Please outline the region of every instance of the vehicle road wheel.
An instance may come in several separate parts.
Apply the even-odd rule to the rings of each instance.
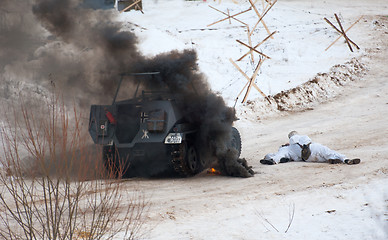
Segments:
[[[196,149],[194,145],[189,145],[186,152],[186,163],[188,168],[192,174],[193,174],[197,173],[199,162],[199,158]]]
[[[184,142],[180,144],[178,148],[174,150],[173,148],[172,153],[173,158],[171,162],[175,172],[179,174],[179,176],[183,177],[187,177],[192,176],[198,173],[204,167],[200,165],[202,164],[200,160],[201,159],[197,150],[196,145],[195,145],[188,141],[184,141]]]

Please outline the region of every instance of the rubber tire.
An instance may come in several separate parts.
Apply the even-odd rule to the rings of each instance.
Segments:
[[[238,152],[238,158],[240,157],[241,153],[242,146],[241,137],[239,131],[234,127],[232,127],[232,139],[230,145],[230,147],[235,148]]]

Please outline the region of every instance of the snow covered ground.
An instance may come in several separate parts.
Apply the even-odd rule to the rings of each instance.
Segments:
[[[235,124],[241,133],[243,145],[242,157],[246,158],[257,174],[253,178],[243,179],[214,175],[204,172],[194,177],[185,179],[130,179],[126,181],[129,196],[134,184],[145,193],[151,205],[146,217],[145,239],[364,239],[388,239],[388,132],[386,120],[388,113],[388,70],[386,66],[388,49],[388,0],[367,1],[363,0],[279,0],[264,18],[270,32],[277,31],[274,36],[257,49],[272,58],[263,63],[255,84],[266,94],[270,96],[270,104],[253,88],[246,104],[241,103],[243,95],[236,99],[246,82],[245,78],[230,62],[230,58],[235,61],[247,52],[247,48],[235,41],[248,42],[246,28],[234,20],[231,24],[226,21],[207,27],[225,16],[208,6],[233,14],[249,9],[249,2],[244,0],[200,1],[166,0],[143,0],[143,14],[135,11],[117,13],[117,21],[123,23],[123,30],[134,31],[140,39],[139,48],[144,55],[151,56],[172,50],[195,49],[198,54],[198,66],[207,77],[212,90],[221,95],[230,107],[235,104],[239,120]],[[287,141],[287,135],[290,130],[295,130],[352,158],[361,157],[362,163],[356,166],[303,163],[291,163],[268,166],[261,165],[259,161],[266,153],[277,151],[278,146]],[[334,23],[334,12],[339,15],[346,29],[362,15],[361,21],[349,31],[348,36],[362,48],[351,53],[342,38],[326,52],[325,50],[338,35],[322,18],[326,17]],[[254,62],[247,57],[236,64],[250,77],[253,73],[259,57],[256,53]],[[256,45],[269,35],[261,24],[252,34],[252,44]],[[252,27],[259,18],[252,10],[237,17]],[[22,83],[20,87],[4,90],[8,94],[35,87]],[[260,0],[256,4],[260,12],[264,9]],[[38,85],[34,94],[42,95]]]
[[[256,83],[266,95],[274,95],[300,86],[299,91],[291,90],[289,97],[279,96],[278,102],[271,98],[271,105],[253,88],[246,104],[241,104],[241,95],[236,107],[240,120],[236,124],[242,135],[243,143],[242,157],[246,158],[258,174],[251,179],[237,179],[211,175],[205,172],[193,178],[168,180],[129,180],[129,184],[136,182],[148,197],[152,205],[147,224],[151,230],[144,238],[153,239],[388,239],[388,165],[387,160],[388,150],[386,121],[388,98],[386,59],[388,36],[388,1],[350,1],[279,0],[264,18],[270,31],[278,31],[273,37],[257,49],[271,57],[262,65]],[[247,9],[250,4],[246,1],[172,1],[143,1],[144,14],[132,11],[118,15],[118,20],[124,23],[124,28],[134,31],[141,39],[139,47],[143,53],[150,56],[175,49],[195,49],[198,53],[198,65],[207,77],[213,90],[222,95],[229,106],[234,106],[236,98],[246,82],[242,74],[234,68],[229,59],[238,60],[248,49],[235,41],[248,42],[246,29],[234,20],[231,24],[227,21],[206,27],[225,16],[209,7],[210,5],[224,12],[237,13]],[[362,163],[356,166],[335,166],[324,164],[293,163],[274,166],[263,166],[258,162],[266,153],[276,151],[278,146],[287,141],[287,135],[292,129],[310,135],[314,141],[319,142],[351,157],[361,157]],[[346,29],[362,15],[363,19],[348,32],[349,37],[362,48],[351,53],[342,39],[329,49],[324,51],[338,35],[322,18],[335,22],[334,13],[338,13]],[[236,63],[248,76],[252,75],[258,59],[256,54],[255,64],[248,58]],[[268,35],[263,26],[259,26],[251,37],[254,46]],[[252,26],[257,20],[255,13],[251,11],[241,15],[239,19]],[[283,100],[288,108],[287,112],[279,110],[278,106]],[[318,84],[306,85],[308,81],[319,78]],[[263,10],[261,0],[257,2],[259,11]]]
[[[248,9],[250,5],[248,1],[236,1],[241,3],[237,5],[231,1],[224,1],[220,4],[212,1],[205,2],[199,1],[144,1],[144,14],[132,11],[128,13],[120,14],[118,18],[126,24],[126,28],[134,30],[140,38],[140,48],[143,53],[150,56],[176,49],[195,49],[198,53],[200,70],[205,73],[214,91],[221,93],[229,104],[233,105],[236,97],[246,83],[245,78],[233,66],[230,62],[230,58],[235,61],[247,52],[247,48],[235,41],[238,40],[248,44],[247,30],[244,25],[232,19],[231,25],[227,20],[208,27],[206,26],[226,17],[208,6],[212,6],[226,13],[229,9],[230,14],[235,14]],[[342,40],[327,51],[324,51],[338,35],[322,18],[326,17],[335,23],[334,13],[339,14],[343,20],[346,29],[363,14],[368,14],[368,10],[362,13],[359,8],[354,10],[342,2],[332,1],[278,1],[263,19],[271,33],[276,31],[274,38],[267,41],[257,49],[272,58],[263,64],[257,80],[258,85],[266,95],[273,95],[283,90],[292,88],[315,76],[319,72],[328,72],[332,66],[363,54],[365,49],[351,53]],[[239,67],[250,77],[253,73],[258,60],[258,54],[254,54],[254,64],[248,56],[238,63]],[[251,32],[258,19],[256,13],[252,10],[235,17],[250,26]],[[269,34],[260,23],[252,35],[252,45],[256,45],[266,38]],[[349,37],[362,45],[360,37],[355,32],[361,29],[360,24],[349,31]],[[379,6],[384,5],[382,0],[373,3],[369,8],[378,10]],[[254,99],[262,95],[253,90],[248,99]],[[264,10],[260,0],[256,5],[260,13]]]

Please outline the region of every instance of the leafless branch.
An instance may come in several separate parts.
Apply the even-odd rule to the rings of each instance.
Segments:
[[[295,203],[293,203],[291,208],[291,204],[290,203],[289,210],[289,223],[286,230],[285,229],[285,233],[287,233],[293,221],[295,213]]]
[[[101,148],[92,149],[88,144],[88,136],[81,121],[81,117],[74,106],[73,112],[68,110],[63,101],[57,94],[53,94],[53,98],[44,105],[40,111],[33,111],[22,103],[20,107],[14,106],[12,110],[13,116],[7,117],[4,124],[0,125],[0,149],[3,153],[0,157],[0,210],[0,239],[102,239],[111,239],[120,232],[124,232],[126,238],[131,239],[137,238],[141,234],[143,222],[143,217],[148,208],[148,204],[143,194],[133,188],[133,196],[123,196],[122,187],[122,181],[115,179],[109,179],[113,171],[106,171],[102,164],[97,163],[96,159],[102,159]]]
[[[256,210],[256,215],[258,216],[267,223],[275,230],[278,232],[280,231],[264,216],[263,215],[263,214]]]

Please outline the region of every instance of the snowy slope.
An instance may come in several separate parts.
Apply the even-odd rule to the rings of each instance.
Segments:
[[[150,56],[175,49],[181,50],[187,48],[197,50],[200,69],[205,73],[214,91],[219,92],[231,107],[246,82],[245,77],[229,62],[230,57],[235,61],[247,52],[247,48],[236,41],[236,39],[248,44],[247,30],[242,24],[236,21],[229,22],[225,21],[206,27],[210,24],[224,18],[223,14],[209,7],[212,6],[222,11],[234,14],[248,9],[250,5],[246,0],[236,4],[231,1],[224,1],[220,4],[216,2],[186,1],[144,1],[144,14],[132,11],[118,15],[119,20],[125,23],[125,28],[134,30],[141,40],[139,47],[143,53]],[[317,72],[328,72],[330,68],[336,64],[345,62],[364,53],[363,49],[351,53],[342,40],[327,51],[324,51],[338,35],[322,18],[326,17],[335,22],[333,12],[330,8],[334,3],[325,2],[320,4],[313,0],[307,7],[295,1],[278,1],[263,19],[271,32],[277,31],[273,39],[269,39],[257,49],[270,57],[262,66],[256,82],[260,89],[267,95],[274,95],[280,92],[294,87],[313,78]],[[253,73],[257,63],[259,54],[254,54],[254,64],[249,56],[238,62],[239,67],[250,77]],[[258,19],[255,12],[252,10],[235,17],[249,25],[252,30]],[[269,34],[260,23],[252,35],[252,45],[256,45],[266,38]],[[347,27],[361,16],[358,13],[338,10]],[[249,96],[250,100],[262,97],[255,89]],[[354,38],[355,43],[361,41],[351,30],[348,35]],[[264,10],[260,0],[256,5],[259,11]],[[353,31],[358,31],[356,26]]]
[[[278,31],[273,38],[260,46],[258,50],[272,57],[264,62],[256,82],[273,103],[269,104],[256,90],[252,90],[246,104],[241,104],[241,95],[236,107],[241,120],[235,122],[243,137],[243,155],[258,173],[253,179],[233,179],[209,175],[205,172],[193,178],[168,181],[160,180],[134,180],[149,198],[152,206],[147,216],[147,239],[386,239],[388,235],[387,217],[388,212],[387,197],[388,165],[385,157],[388,153],[386,124],[383,117],[386,113],[387,89],[384,79],[388,80],[383,59],[387,52],[386,28],[378,15],[388,15],[388,4],[384,1],[339,1],[279,0],[264,19],[271,31]],[[132,11],[118,15],[118,20],[124,23],[124,28],[134,30],[141,40],[139,47],[144,54],[151,56],[170,50],[192,48],[198,52],[198,65],[207,77],[213,90],[223,96],[228,105],[233,106],[236,98],[246,82],[245,78],[230,63],[229,58],[236,60],[248,50],[235,40],[248,41],[245,28],[235,22],[230,24],[226,21],[207,27],[211,23],[223,18],[222,14],[210,8],[209,5],[221,10],[236,13],[247,9],[248,1],[172,1],[143,1],[144,14]],[[264,166],[259,163],[264,154],[276,150],[279,145],[287,141],[286,136],[290,130],[296,130],[312,136],[315,140],[342,152],[350,157],[359,156],[363,162],[358,166],[332,166],[325,164],[298,163],[274,166]],[[338,35],[322,18],[326,17],[334,22],[334,13],[338,13],[346,29],[361,16],[366,16],[347,33],[362,49],[351,53],[342,39],[327,51],[325,50]],[[246,58],[237,64],[250,77],[256,65]],[[254,46],[268,35],[260,24],[258,29],[253,33]],[[258,19],[252,11],[242,15],[239,19],[251,25]],[[311,110],[303,112],[291,113],[295,110]],[[280,107],[292,112],[278,111]],[[262,9],[260,1],[257,8]]]
[[[123,184],[129,188],[122,193],[130,196],[134,185],[143,191],[151,205],[145,219],[145,239],[361,239],[384,240],[388,238],[388,166],[387,115],[388,71],[386,67],[388,49],[388,5],[387,0],[368,1],[362,0],[279,0],[264,19],[271,32],[277,31],[273,38],[257,48],[272,58],[265,61],[259,73],[256,83],[266,95],[270,95],[271,105],[253,88],[246,104],[241,103],[242,95],[237,102],[236,109],[240,120],[235,123],[241,133],[243,145],[242,157],[246,158],[257,174],[253,178],[243,179],[212,175],[204,172],[192,178],[182,179],[129,179]],[[139,38],[139,48],[144,55],[151,56],[173,50],[193,49],[197,50],[199,68],[207,77],[212,90],[223,96],[229,106],[233,106],[246,81],[242,74],[234,68],[229,59],[236,60],[248,50],[235,40],[248,42],[246,29],[234,20],[231,24],[227,21],[206,27],[225,16],[208,6],[233,14],[247,9],[249,4],[247,0],[195,1],[171,0],[143,0],[144,14],[134,11],[117,13],[117,20],[123,24],[123,30],[134,31]],[[277,147],[287,141],[287,134],[292,129],[311,136],[314,140],[352,157],[361,157],[362,163],[357,166],[298,163],[292,163],[273,166],[263,166],[258,162],[266,153],[276,151]],[[346,29],[363,14],[363,19],[349,31],[349,37],[362,48],[351,53],[342,39],[326,52],[325,48],[339,35],[323,20],[324,16],[334,22],[334,13],[338,13]],[[11,81],[1,85],[0,90],[14,100],[20,92],[27,91],[37,98],[48,94],[42,87]],[[252,75],[259,58],[256,53],[254,64],[248,57],[237,64],[248,76]],[[259,24],[252,37],[253,45],[257,44],[268,35],[263,26]],[[258,20],[253,10],[238,18],[252,26]],[[262,12],[263,6],[259,0],[256,7]]]

